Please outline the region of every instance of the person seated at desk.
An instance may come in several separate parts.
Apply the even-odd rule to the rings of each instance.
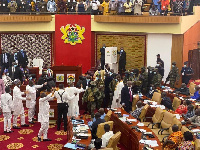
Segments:
[[[173,132],[164,143],[163,146],[163,148],[170,149],[176,149],[181,142],[183,138],[183,135],[181,131],[178,131],[178,127],[176,124],[172,126],[172,130]]]
[[[170,97],[167,97],[167,96],[166,92],[162,92],[162,98],[161,105],[163,105],[168,109],[169,109],[173,110],[172,103]]]
[[[189,87],[188,89],[185,83],[182,83],[181,86],[182,87],[175,90],[174,89],[174,93],[177,93],[185,95],[189,95],[190,94],[189,91]]]
[[[158,92],[155,87],[155,86],[151,84],[149,88],[149,90],[146,96],[151,99],[152,99],[152,97],[154,93],[154,92]]]
[[[189,106],[188,104],[187,110],[188,110],[186,114],[183,114],[183,116],[185,119],[193,117],[195,114],[194,107],[191,103]]]
[[[200,126],[200,108],[198,108],[197,110],[196,108],[195,115],[194,116],[188,119],[187,123],[191,123],[193,125]]]
[[[100,150],[98,149],[105,150],[110,150],[107,148],[103,148],[102,145],[102,139],[98,138],[94,141],[94,145],[95,147],[91,149],[93,150]]]
[[[179,150],[194,150],[194,149],[193,134],[191,132],[188,131],[184,132],[183,136],[184,134],[184,139],[178,147]]]
[[[140,101],[138,101],[136,105],[137,109],[132,112],[131,111],[131,115],[137,119],[138,119],[141,113],[142,108],[143,108],[142,104],[144,104]]]
[[[196,85],[195,90],[194,96],[191,96],[192,99],[200,100],[200,96],[199,92],[200,88],[198,85],[197,87]]]
[[[104,119],[106,114],[105,113],[103,108],[101,108],[97,111],[99,112],[101,116],[100,119]],[[96,120],[96,118],[94,118],[93,121],[89,121],[88,124],[89,127],[93,126],[92,125]]]
[[[110,131],[110,126],[107,124],[104,125],[105,134],[101,136],[103,137],[101,138],[102,140],[102,147],[106,147],[107,146],[110,139],[114,134],[113,135],[113,131]]]
[[[92,139],[97,139],[97,136],[96,135],[98,126],[100,123],[104,123],[105,121],[105,120],[100,118],[101,116],[101,115],[98,111],[95,115],[95,117],[96,121],[94,123],[93,121],[91,133],[92,135]]]
[[[182,114],[186,114],[187,112],[187,106],[191,104],[191,101],[187,100],[182,102],[184,103],[182,105],[178,105],[180,106],[176,109],[175,113]]]

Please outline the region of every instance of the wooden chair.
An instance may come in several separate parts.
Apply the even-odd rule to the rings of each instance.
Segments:
[[[107,121],[109,122],[105,122],[98,125],[97,132],[96,134],[98,138],[101,138],[104,133],[105,135],[104,126],[106,124],[110,125],[110,131],[112,131],[113,127],[113,121]]]
[[[195,150],[200,150],[200,139],[196,139],[195,142]]]
[[[133,98],[132,107],[132,111],[136,110],[136,105],[139,100],[139,95],[137,95]]]
[[[112,115],[112,111],[110,109],[105,116],[105,118],[104,118],[106,122],[110,121],[111,115]]]
[[[158,102],[156,103],[159,104],[161,103],[161,93],[155,92],[154,93],[152,97],[152,101]]]
[[[181,100],[179,98],[175,97],[174,97],[172,105],[174,112],[176,110],[181,103]]]
[[[159,107],[157,107],[155,113],[152,118],[152,122],[148,124],[148,128],[151,123],[152,125],[152,130],[154,125],[158,125],[158,127],[159,127],[164,115],[164,111]]]
[[[192,82],[190,82],[189,88],[190,96],[193,96],[195,92],[195,86],[197,85]]]
[[[118,150],[117,145],[119,141],[121,136],[121,132],[120,131],[118,132],[111,137],[108,143],[107,148],[113,148],[113,150]]]
[[[165,130],[169,130],[169,129],[173,124],[173,120],[175,117],[175,115],[170,113],[171,112],[164,112],[163,120],[161,122],[161,128],[158,132],[158,135],[160,132],[162,136],[162,132]]]
[[[190,131],[192,130],[189,130],[186,126],[182,126],[181,131],[183,135],[184,133],[184,132],[188,131],[192,133],[192,134],[194,133]]]
[[[145,120],[145,117],[148,109],[149,107],[149,105],[147,104],[142,108],[141,113],[139,116],[139,120],[142,122],[146,121]]]

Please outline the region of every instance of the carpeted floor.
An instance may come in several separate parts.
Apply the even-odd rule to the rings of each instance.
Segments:
[[[3,115],[0,115],[0,150],[13,149],[32,150],[30,149],[54,150],[58,150],[63,148],[63,144],[64,146],[67,142],[67,133],[62,130],[60,131],[55,130],[57,129],[57,128],[55,124],[49,126],[48,134],[48,138],[52,139],[52,141],[48,142],[38,142],[37,137],[38,132],[40,128],[40,123],[36,122],[32,125],[29,125],[29,127],[24,127],[20,129],[11,129],[15,132],[11,133],[4,133],[3,128],[4,121],[3,120]],[[27,110],[25,110],[26,122],[27,123],[28,123],[27,118]],[[122,145],[119,144],[119,148],[122,150],[125,150]],[[20,123],[20,119],[18,117],[18,123]],[[17,125],[20,126],[20,124]]]

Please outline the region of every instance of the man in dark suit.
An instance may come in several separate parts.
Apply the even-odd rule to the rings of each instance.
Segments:
[[[18,68],[17,63],[13,62],[13,65],[11,67],[10,66],[8,70],[9,76],[14,82],[15,79],[19,79],[22,83],[23,82],[22,77],[23,79],[23,73],[19,67]]]
[[[17,60],[17,51],[15,50],[13,51],[12,51],[10,56],[9,59],[9,67],[11,67],[14,61],[15,63]]]
[[[130,113],[128,112],[132,111],[132,106],[133,96],[132,85],[132,81],[128,81],[127,83],[128,84],[124,86],[121,91],[121,102],[120,102],[121,104],[124,108],[127,113]]]
[[[47,82],[47,85],[45,85],[41,88],[39,90],[40,92],[47,89],[47,91],[49,91],[50,93],[51,89],[48,83],[48,77],[47,72],[43,71],[42,74],[38,80],[38,85],[42,85],[43,84],[46,82]]]
[[[119,61],[119,72],[122,76],[122,72],[126,71],[125,70],[126,62],[126,53],[123,48],[122,46],[119,53],[118,51],[118,54],[120,54]]]
[[[9,68],[9,60],[10,54],[8,53],[2,53],[1,56],[1,76],[3,74],[4,70]]]
[[[98,125],[101,123],[104,123],[105,121],[105,120],[100,118],[101,116],[101,115],[98,111],[95,115],[95,117],[96,121],[94,123],[93,121],[91,133],[92,133],[92,139],[97,139],[98,138],[96,134],[97,132]]]
[[[83,89],[88,89],[86,88],[90,87],[91,77],[89,74],[86,76],[86,80],[85,77],[82,82]]]
[[[104,43],[101,49],[100,47],[101,57],[101,70],[104,70],[105,62],[105,45]]]
[[[26,68],[28,64],[28,59],[26,53],[22,48],[17,54],[18,60],[18,64],[24,68]]]
[[[104,91],[105,95],[103,106],[103,108],[107,108],[109,103],[110,103],[111,99],[110,101],[110,94],[111,92],[109,86],[110,84],[113,79],[110,75],[111,74],[107,73],[105,75],[105,80],[104,81],[105,87]]]

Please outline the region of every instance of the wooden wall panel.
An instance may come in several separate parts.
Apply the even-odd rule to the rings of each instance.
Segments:
[[[166,17],[160,16],[128,16],[120,15],[122,16],[118,15],[95,15],[94,17],[94,21],[97,22],[101,22],[118,23],[150,23],[150,24],[154,23],[175,24],[179,24],[181,20],[181,17],[179,16],[164,16]]]
[[[48,22],[52,21],[52,19],[51,15],[0,15],[0,23],[11,22]]]
[[[180,80],[179,83],[178,88],[181,84],[181,74],[180,72],[183,65],[183,35],[174,35],[176,34],[172,35],[172,43],[171,58],[171,62],[176,62],[177,66],[179,69]]]
[[[139,69],[145,65],[146,60],[146,35],[125,35],[105,34],[97,34],[96,37],[97,43],[96,41],[96,46],[95,50],[96,50],[95,54],[98,61],[100,58],[100,46],[101,48],[104,43],[107,47],[117,47],[119,51],[120,49],[120,47],[124,47],[124,49],[126,52],[126,69],[129,70],[133,68],[139,68]]]

